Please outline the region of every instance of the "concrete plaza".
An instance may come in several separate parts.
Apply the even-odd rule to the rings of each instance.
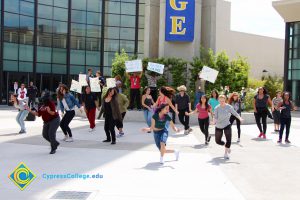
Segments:
[[[266,200],[299,199],[300,167],[300,118],[293,118],[290,138],[291,144],[277,144],[278,134],[272,133],[273,125],[269,123],[268,128],[267,140],[257,139],[258,131],[256,125],[242,125],[242,134],[240,143],[235,142],[237,138],[236,127],[233,125],[233,138],[232,151],[230,160],[223,160],[223,148],[215,144],[213,136],[209,146],[204,146],[204,137],[200,131],[198,126],[194,126],[192,134],[186,136],[181,132],[176,134],[171,131],[167,147],[179,149],[181,152],[179,161],[174,161],[174,155],[167,155],[165,165],[160,165],[158,150],[154,144],[153,135],[148,133],[143,133],[139,130],[146,125],[141,122],[124,122],[125,136],[117,140],[117,145],[105,144],[101,142],[105,137],[103,120],[97,120],[97,130],[92,133],[88,133],[88,121],[84,118],[76,117],[71,123],[75,142],[69,143],[60,141],[61,145],[55,155],[49,155],[50,145],[41,137],[42,120],[38,119],[33,122],[26,122],[27,134],[18,135],[19,128],[15,120],[16,110],[0,107],[0,199],[21,200],[71,199],[66,193],[60,193],[63,197],[59,197],[57,192],[68,191],[90,193],[86,199],[113,200],[185,200],[197,200],[201,199],[226,200],[242,199],[257,200]],[[25,190],[21,191],[8,177],[20,162],[24,162],[32,171],[37,176]],[[43,174],[77,174],[100,174],[104,177],[100,179],[63,179],[47,180],[43,178]],[[58,141],[64,138],[60,127],[57,134]],[[213,135],[213,126],[209,131]],[[178,128],[182,126],[177,123]]]

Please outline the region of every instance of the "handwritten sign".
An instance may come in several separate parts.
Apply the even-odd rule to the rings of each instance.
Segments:
[[[157,72],[155,73],[163,74],[164,70],[164,65],[156,63],[149,62],[148,65],[147,69],[150,71]]]
[[[81,83],[75,80],[72,80],[70,91],[77,92],[75,93],[80,93],[81,95],[82,91],[82,85],[80,84]]]
[[[116,87],[116,82],[115,78],[108,78],[106,79],[107,87],[108,88],[112,88]]]
[[[94,92],[101,92],[100,81],[98,77],[94,78],[90,78],[90,83],[91,91]]]
[[[126,72],[139,72],[143,71],[142,66],[142,61],[140,60],[135,60],[131,61],[126,61],[125,64],[126,68]]]
[[[81,85],[82,86],[88,86],[87,79],[87,75],[85,74],[79,74],[79,82]]]
[[[216,70],[206,66],[204,66],[200,75],[200,79],[201,78],[208,81],[212,83],[215,83],[217,77],[219,72]]]

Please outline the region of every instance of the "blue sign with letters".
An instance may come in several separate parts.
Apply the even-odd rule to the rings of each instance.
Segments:
[[[165,36],[165,40],[168,41],[179,41],[192,42],[194,39],[194,34],[195,12],[195,0],[166,0],[166,19]]]

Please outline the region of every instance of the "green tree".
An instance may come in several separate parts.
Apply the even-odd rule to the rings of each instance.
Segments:
[[[280,90],[281,92],[283,89],[283,79],[277,76],[269,76],[265,78],[265,82],[264,87],[267,89],[268,93],[270,96],[272,98],[276,96],[276,91]]]

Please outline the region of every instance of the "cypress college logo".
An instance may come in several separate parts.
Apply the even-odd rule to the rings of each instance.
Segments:
[[[36,175],[22,162],[21,162],[8,177],[15,185],[19,187],[19,189],[23,191],[36,177]]]

